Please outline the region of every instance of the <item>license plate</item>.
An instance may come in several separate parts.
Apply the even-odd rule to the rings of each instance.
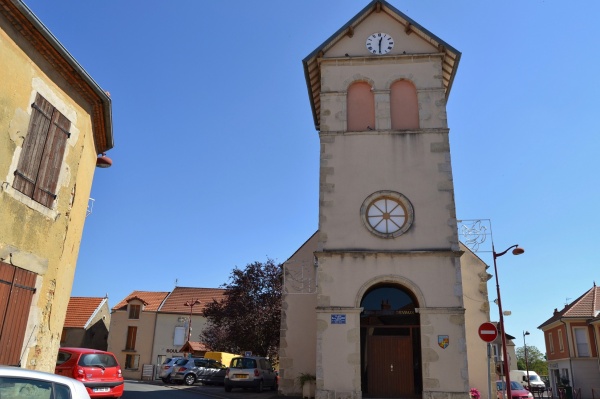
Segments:
[[[109,392],[110,390],[110,388],[108,387],[100,387],[98,388],[93,388],[93,392]]]
[[[236,378],[243,379],[247,379],[248,377],[248,375],[246,374],[235,374],[234,377]]]

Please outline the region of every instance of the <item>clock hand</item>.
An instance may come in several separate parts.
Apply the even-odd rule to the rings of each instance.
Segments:
[[[378,44],[379,48],[379,52],[381,55],[381,48],[382,38],[380,38]]]

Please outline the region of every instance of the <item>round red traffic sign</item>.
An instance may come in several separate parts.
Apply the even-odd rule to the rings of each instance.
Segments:
[[[498,336],[498,332],[496,327],[493,323],[487,322],[481,324],[478,330],[479,335],[482,340],[489,343],[494,341],[497,337]]]

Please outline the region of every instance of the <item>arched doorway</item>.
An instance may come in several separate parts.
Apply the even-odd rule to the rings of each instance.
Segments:
[[[363,310],[361,314],[361,379],[363,395],[369,397],[420,397],[422,392],[422,382],[420,328],[420,316],[415,310],[419,305],[414,295],[402,286],[391,284],[379,284],[369,289],[362,298],[361,303]]]

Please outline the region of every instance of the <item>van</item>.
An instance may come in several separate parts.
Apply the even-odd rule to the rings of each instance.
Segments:
[[[217,361],[224,365],[229,365],[231,361],[234,357],[238,357],[241,355],[231,354],[233,353],[219,352],[206,352],[204,356],[204,357],[208,359],[212,359]]]
[[[527,380],[527,372],[524,370],[510,370],[510,377],[511,381],[516,381],[523,385],[526,389],[530,385],[533,392],[543,391],[547,388],[545,384],[538,374],[534,371],[529,371],[529,383]]]

